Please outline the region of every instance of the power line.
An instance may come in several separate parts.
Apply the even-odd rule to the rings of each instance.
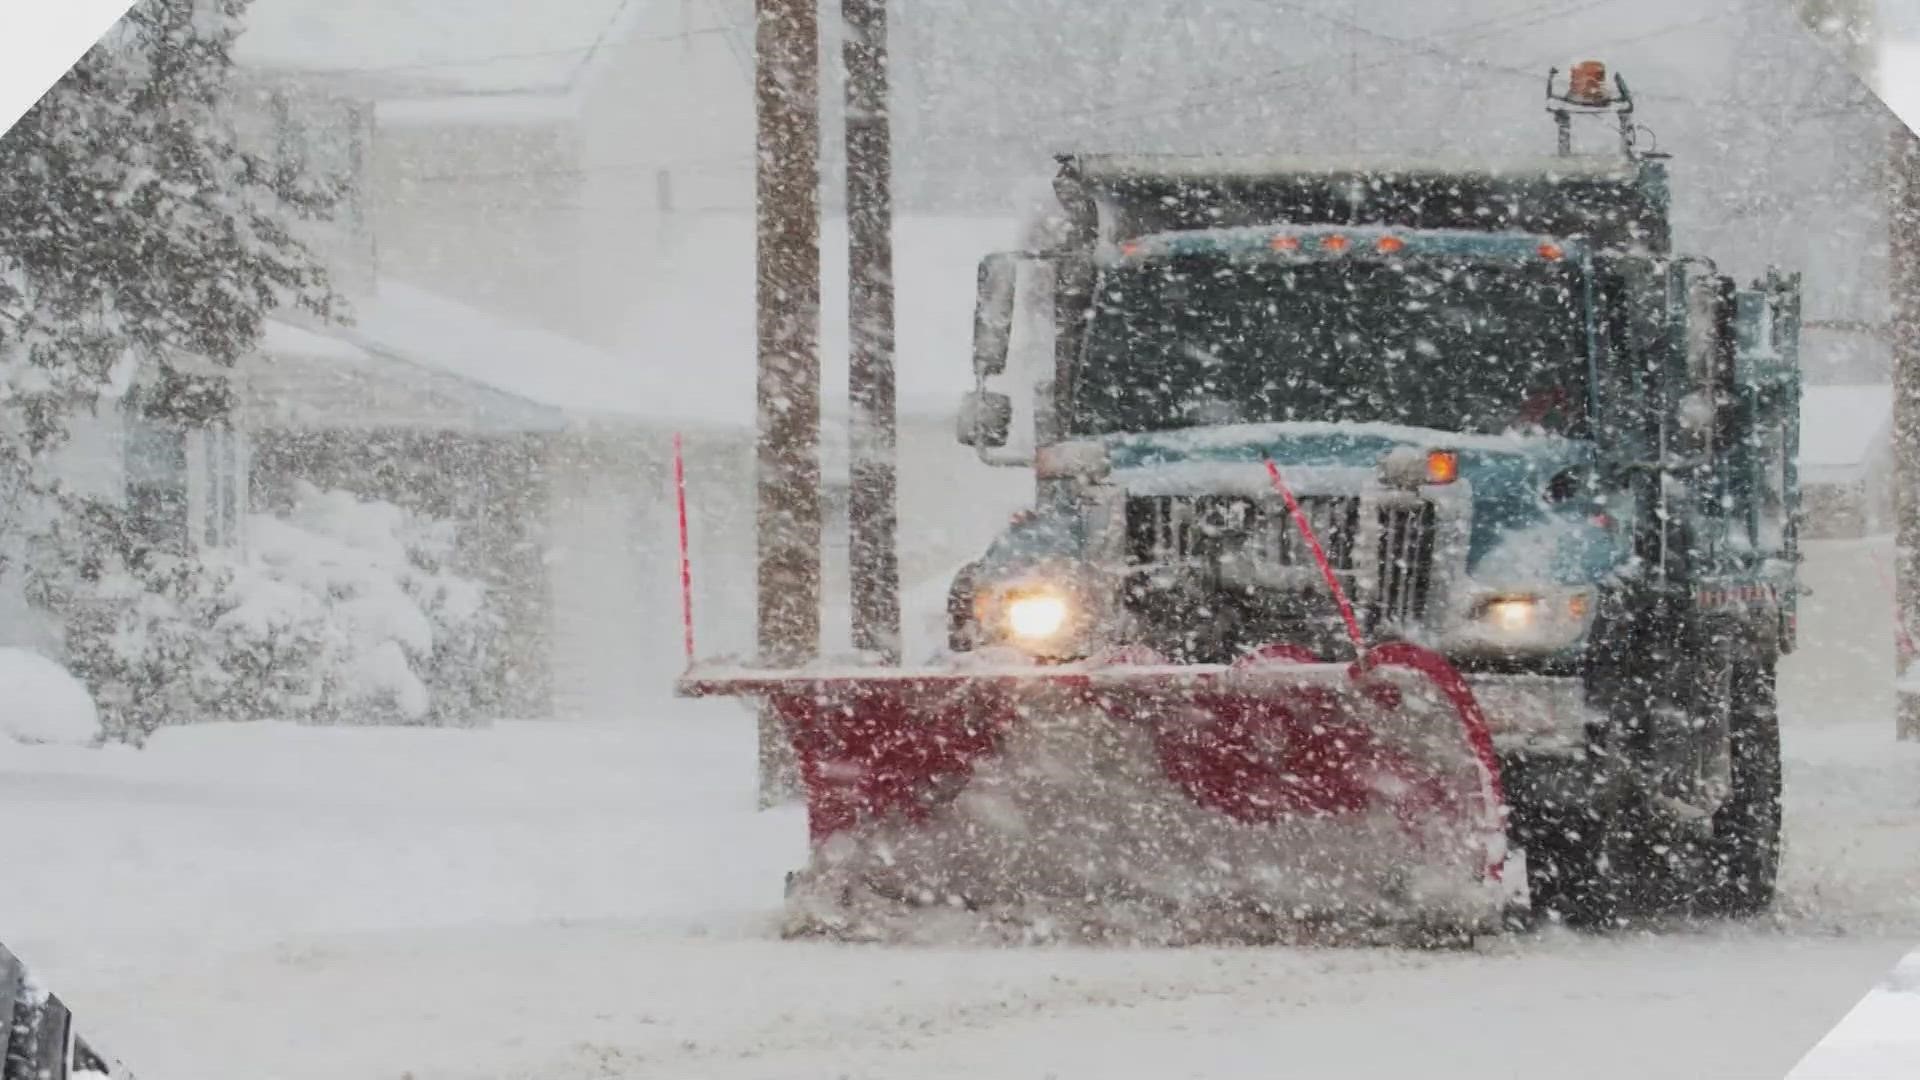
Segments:
[[[1523,29],[1570,14],[1587,12],[1618,3],[1623,0],[1583,0],[1571,5],[1556,0],[1523,11],[1485,19],[1456,28],[1440,37],[1463,43],[1482,40],[1518,29]],[[1332,61],[1322,59],[1305,61],[1257,73],[1231,76],[1199,83],[1181,92],[1189,100],[1197,91],[1244,89],[1259,85],[1277,76],[1323,67]],[[1130,111],[1145,103],[1136,101],[1094,106],[1087,109],[1031,118],[1043,122],[1050,120],[1094,120],[1110,114],[1121,114],[1131,118],[1168,114],[1200,103],[1185,101],[1174,106],[1142,113]],[[1403,46],[1412,44],[1406,40],[1366,30],[1351,22],[1324,16],[1338,27],[1351,31],[1359,30]],[[1366,66],[1367,71],[1385,65],[1382,62]],[[1206,104],[1216,103],[1218,99],[1207,99]]]
[[[1292,4],[1277,4],[1295,12],[1374,40],[1400,51],[1424,55],[1450,65],[1472,68],[1516,79],[1541,82],[1544,72],[1452,52],[1430,43],[1398,37],[1322,13],[1302,9]],[[1198,112],[1234,102],[1212,97],[1174,103],[1160,108],[1140,110],[1119,114],[1102,107],[1032,119],[1030,123],[1052,121],[1074,122],[1107,119],[1142,120]],[[1724,20],[1738,13],[1726,10],[1677,22],[1627,36],[1592,42],[1593,49],[1629,44]],[[1302,62],[1232,81],[1245,89],[1263,88],[1269,94],[1306,86],[1307,79],[1295,79],[1269,85],[1270,78],[1325,67],[1327,60]],[[1703,102],[1683,94],[1654,91],[1635,93],[1638,100],[1666,101],[1697,109],[1723,108],[1725,102]],[[972,134],[1000,141],[1027,141],[1031,135],[979,131]],[[1364,66],[1365,71],[1379,70],[1396,62],[1390,57]],[[1856,105],[1824,110],[1820,115],[1829,116],[1851,111]],[[1479,40],[1507,31],[1508,26],[1475,37]],[[1801,119],[1800,114],[1789,114],[1782,119]],[[1546,56],[1532,62],[1546,62]]]

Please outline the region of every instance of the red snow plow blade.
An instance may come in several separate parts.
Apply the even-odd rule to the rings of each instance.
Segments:
[[[1351,665],[1319,662],[1289,647],[1269,647],[1232,666],[1163,664],[1139,652],[1060,666],[815,671],[695,670],[679,686],[688,696],[743,695],[764,698],[783,720],[797,754],[806,794],[813,857],[790,891],[792,929],[878,935],[875,909],[934,908],[1101,936],[1184,941],[1272,934],[1284,926],[1476,928],[1497,920],[1506,896],[1499,880],[1505,855],[1504,810],[1496,760],[1484,719],[1466,683],[1440,655],[1411,645],[1388,643]]]
[[[1125,650],[1069,665],[995,667],[976,662],[923,670],[692,670],[678,687],[687,696],[743,695],[763,698],[783,721],[797,755],[807,798],[812,858],[790,887],[790,930],[880,937],[889,912],[908,906],[952,911],[980,927],[982,917],[1047,933],[1157,941],[1268,937],[1301,925],[1350,930],[1411,926],[1470,932],[1494,924],[1504,908],[1505,810],[1497,759],[1483,713],[1464,679],[1441,655],[1410,644],[1366,645],[1360,624],[1309,522],[1273,461],[1265,467],[1316,562],[1359,658],[1351,665],[1323,662],[1297,646],[1269,645],[1228,666],[1168,664],[1144,649]]]

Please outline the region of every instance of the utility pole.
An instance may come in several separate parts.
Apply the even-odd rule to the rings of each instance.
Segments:
[[[897,664],[901,653],[896,491],[895,332],[893,281],[889,87],[886,0],[843,0],[847,219],[849,243],[849,375],[850,449],[849,550],[853,647]]]
[[[816,0],[756,0],[757,236],[757,643],[760,663],[770,666],[804,665],[818,653],[821,579],[819,296],[819,59]],[[760,717],[760,796],[763,806],[782,800],[794,791],[790,746],[775,714],[763,706]]]
[[[1894,466],[1896,611],[1902,629],[1909,635],[1920,625],[1920,139],[1902,123],[1895,123],[1890,133],[1888,211],[1889,215]],[[1920,739],[1920,670],[1903,650],[1896,686],[1896,735],[1902,739]]]

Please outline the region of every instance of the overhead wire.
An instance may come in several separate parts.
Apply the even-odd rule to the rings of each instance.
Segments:
[[[1539,83],[1545,72],[1458,53],[1431,42],[1399,37],[1351,21],[1283,2],[1275,5],[1403,52],[1427,56],[1441,62]],[[1214,97],[1173,103],[1162,107],[1119,112],[1101,107],[1029,118],[1024,126],[1051,121],[1070,122],[1118,118],[1137,120],[1180,115],[1238,103],[1228,99]],[[1273,77],[1325,68],[1330,60],[1307,61],[1214,84],[1231,85],[1273,93],[1304,87],[1309,81],[1301,78],[1272,84]],[[1634,43],[1727,19],[1738,12],[1722,10],[1626,36],[1591,42],[1594,49]],[[1657,91],[1635,94],[1641,99],[1673,102],[1696,108],[1718,107],[1716,103],[1701,102],[1685,95]],[[1545,17],[1495,27],[1459,42],[1481,40],[1545,21]],[[1392,65],[1396,59],[1384,58],[1361,66],[1363,71],[1375,71]],[[982,133],[986,137],[1002,140],[1025,139],[1031,136]],[[1601,0],[1581,7],[1595,7],[1615,0]]]
[[[1539,82],[1544,72],[1459,53],[1431,41],[1402,38],[1353,21],[1282,0],[1272,5],[1343,31],[1373,40],[1388,48],[1510,78]],[[462,179],[566,178],[605,173],[640,173],[707,162],[722,168],[752,169],[752,154],[743,152],[737,155],[717,155],[712,158],[612,163],[544,169],[510,169],[476,173],[425,174],[409,178],[419,182],[449,182]],[[1622,0],[1584,0],[1578,4],[1544,3],[1459,27],[1441,39],[1457,45],[1493,38],[1573,13],[1598,10]],[[1135,120],[1182,114],[1224,103],[1218,99],[1176,102],[1161,108],[1119,112],[1125,107],[1117,103],[1076,111],[1027,118],[1022,126],[1119,118]],[[1279,75],[1298,75],[1325,67],[1330,61],[1323,59],[1290,64],[1254,75],[1229,77],[1206,85],[1223,88],[1235,85],[1262,85],[1269,93],[1306,86],[1305,77],[1274,84],[1267,81]],[[1592,44],[1597,48],[1631,44],[1727,19],[1739,12],[1726,9]],[[1878,102],[1869,95],[1852,101],[1810,109],[1797,108],[1777,115],[1784,122],[1824,119],[1853,113]],[[1677,102],[1693,108],[1723,108],[1727,102],[1701,102],[1685,94],[1636,91],[1636,98]],[[1032,138],[1031,133],[1016,135],[980,130],[960,131],[962,137],[1002,141]],[[1362,65],[1364,71],[1380,70],[1397,62],[1391,56]],[[716,27],[690,33],[705,33],[738,28]],[[657,35],[658,40],[684,35]]]
[[[1514,13],[1485,19],[1457,28],[1442,36],[1462,43],[1481,40],[1571,14],[1594,10],[1618,3],[1623,0],[1584,0],[1570,5],[1558,0]],[[1227,76],[1199,83],[1181,92],[1184,98],[1191,98],[1196,91],[1250,89],[1278,76],[1324,67],[1336,61],[1325,59],[1303,61],[1260,72]],[[1113,114],[1134,118],[1173,113],[1198,102],[1184,101],[1169,107],[1136,111],[1147,102],[1137,100],[1096,105],[1083,109],[1026,118],[1031,122],[1046,122],[1052,120],[1090,120]],[[1357,25],[1338,19],[1342,29],[1354,29]],[[1380,35],[1400,44],[1407,44],[1406,40]],[[1384,64],[1366,65],[1370,71]],[[1209,99],[1209,104],[1219,99]]]

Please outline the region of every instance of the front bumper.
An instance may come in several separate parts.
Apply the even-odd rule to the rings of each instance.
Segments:
[[[1603,719],[1601,714],[1587,702],[1584,681],[1578,677],[1525,674],[1474,674],[1466,677],[1484,713],[1498,749],[1503,755],[1515,754],[1571,756],[1585,754],[1589,730]]]

